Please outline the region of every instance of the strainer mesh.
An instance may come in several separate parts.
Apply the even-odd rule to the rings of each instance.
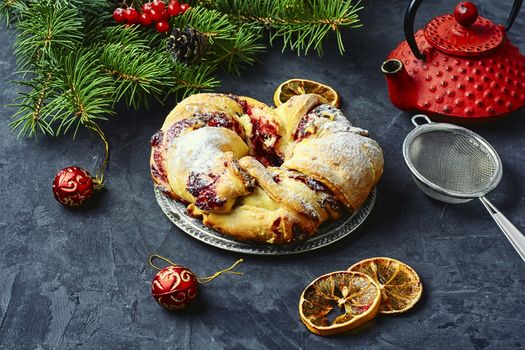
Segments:
[[[420,134],[415,137],[409,146],[409,158],[419,173],[429,181],[445,190],[463,193],[471,193],[484,192],[492,183],[497,172],[498,166],[496,161],[492,155],[485,147],[467,133],[460,130],[436,130]]]

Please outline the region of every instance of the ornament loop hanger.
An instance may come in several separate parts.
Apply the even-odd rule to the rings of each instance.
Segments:
[[[224,273],[238,275],[243,275],[243,272],[231,271],[234,268],[239,264],[245,261],[242,258],[237,260],[234,264],[227,268],[219,271],[210,276],[202,277],[196,277],[198,282],[201,284],[206,284],[210,282]],[[151,254],[148,260],[149,264],[152,268],[159,270],[163,269],[154,264],[154,259],[158,259],[162,260],[171,265],[176,266],[181,266],[176,264],[170,260],[164,257],[157,254]]]
[[[154,259],[159,259],[164,261],[171,265],[175,266],[179,266],[168,259],[164,257],[157,254],[151,254],[148,260],[150,266],[155,269],[157,270],[161,270],[162,268],[159,267],[154,264]]]
[[[104,144],[105,148],[105,157],[102,165],[96,175],[97,185],[99,187],[101,187],[104,181],[104,173],[106,168],[109,161],[109,143],[106,136],[100,128],[96,123],[89,123],[85,126],[97,134],[102,140]]]

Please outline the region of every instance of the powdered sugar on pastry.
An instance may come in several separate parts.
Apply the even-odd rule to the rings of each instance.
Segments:
[[[237,196],[248,193],[245,175],[239,173],[239,167],[236,168],[229,163],[247,154],[248,148],[242,139],[234,132],[228,129],[212,127],[203,127],[174,139],[167,151],[167,164],[168,180],[172,190],[176,192],[178,196],[189,202],[196,201],[194,194],[199,192],[188,188],[191,175],[199,179],[198,184],[205,186],[207,182],[214,181],[215,196],[225,203],[217,210],[230,210]],[[201,209],[210,210],[206,207]]]

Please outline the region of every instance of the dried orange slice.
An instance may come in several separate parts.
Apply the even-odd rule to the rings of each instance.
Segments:
[[[330,86],[314,81],[303,79],[291,79],[284,82],[275,90],[273,99],[276,107],[284,103],[294,96],[305,94],[316,94],[322,96],[329,103],[333,106],[339,108],[340,106],[340,98],[337,92]]]
[[[370,277],[359,272],[339,271],[321,276],[308,285],[301,295],[299,305],[299,312],[301,320],[310,331],[318,335],[330,335],[344,332],[354,329],[375,317],[379,310],[381,293],[379,285]]]
[[[421,297],[423,288],[418,274],[409,266],[395,259],[383,257],[377,257],[360,261],[349,268],[348,271],[361,272],[371,277],[380,285],[381,291],[381,300],[380,313],[387,314],[402,313],[412,308]]]

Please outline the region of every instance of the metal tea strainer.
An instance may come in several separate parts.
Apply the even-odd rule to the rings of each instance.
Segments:
[[[432,198],[449,203],[462,203],[467,202],[475,198],[479,198],[520,256],[525,262],[525,236],[484,196],[499,184],[502,176],[502,168],[501,159],[491,145],[484,139],[472,131],[455,125],[443,123],[433,123],[427,116],[420,114],[412,117],[412,123],[417,127],[407,135],[403,145],[403,156],[419,188]],[[423,120],[427,123],[419,124],[417,120]]]

